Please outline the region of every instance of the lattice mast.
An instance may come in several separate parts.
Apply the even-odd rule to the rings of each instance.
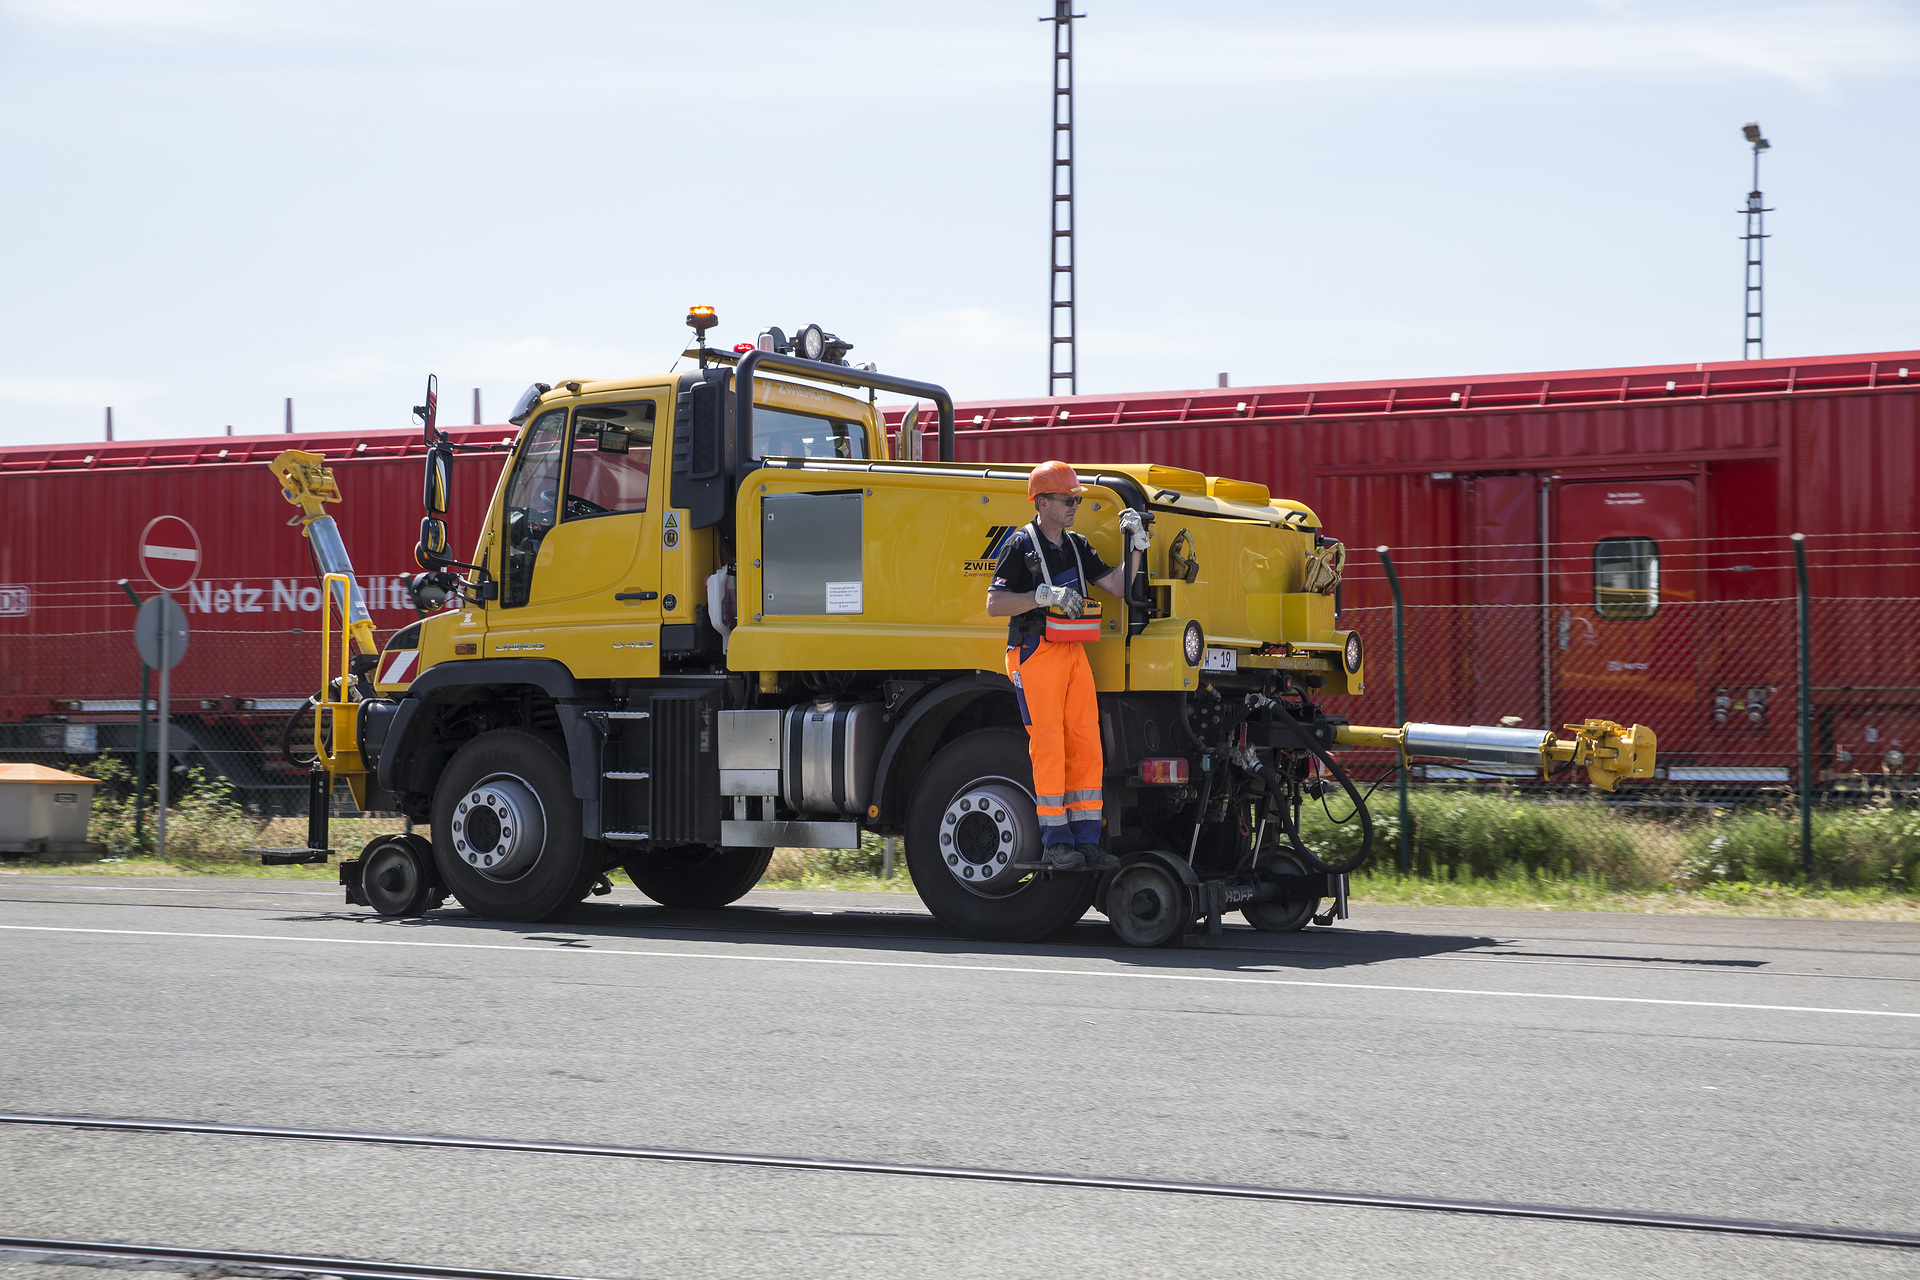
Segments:
[[[1756,121],[1747,121],[1743,127],[1743,135],[1752,146],[1752,181],[1745,210],[1746,234],[1742,237],[1746,245],[1743,346],[1743,359],[1764,358],[1764,240],[1768,238],[1764,230],[1764,213],[1773,211],[1764,207],[1759,174],[1761,153],[1771,148]]]
[[[1073,164],[1073,21],[1086,15],[1071,12],[1071,0],[1056,0],[1054,14],[1038,20],[1054,24],[1052,127],[1049,341],[1049,395],[1062,394],[1077,394],[1074,171]]]

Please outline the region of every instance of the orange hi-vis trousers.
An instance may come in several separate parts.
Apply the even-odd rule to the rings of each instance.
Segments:
[[[1028,637],[1021,645],[1007,649],[1006,663],[1029,735],[1037,811],[1043,846],[1061,844],[1098,844],[1101,838],[1103,762],[1094,679],[1082,643],[1051,643],[1040,637]]]

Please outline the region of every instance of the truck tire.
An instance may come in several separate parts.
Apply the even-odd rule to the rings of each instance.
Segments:
[[[1049,878],[1016,869],[1015,864],[1039,860],[1038,824],[1033,811],[1032,774],[1026,733],[1018,729],[992,728],[967,734],[945,747],[930,763],[913,792],[906,829],[906,857],[916,891],[936,919],[962,935],[977,940],[1030,942],[1046,938],[1073,926],[1091,904],[1097,876],[1086,873],[1070,873]]]
[[[442,883],[467,910],[491,919],[531,922],[557,917],[583,899],[600,873],[599,860],[583,841],[580,810],[565,761],[545,739],[523,729],[498,729],[473,738],[452,757],[434,793],[432,821],[433,848]]]
[[[1284,932],[1302,930],[1318,910],[1320,898],[1284,902],[1245,903],[1240,909],[1244,919],[1257,930]],[[1263,865],[1263,869],[1281,874],[1305,874],[1305,868],[1294,858],[1278,854]]]
[[[688,849],[668,850],[624,864],[624,871],[642,893],[664,907],[693,909],[715,909],[733,903],[759,883],[775,850],[768,848]]]

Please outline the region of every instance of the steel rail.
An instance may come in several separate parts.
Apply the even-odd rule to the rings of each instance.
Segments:
[[[1920,1234],[1828,1225],[1725,1218],[1644,1211],[1319,1190],[1257,1185],[1057,1173],[734,1152],[249,1125],[213,1124],[145,1119],[0,1112],[0,1125],[121,1132],[333,1142],[354,1145],[462,1150],[510,1154],[579,1156],[656,1162],[819,1172],[871,1174],[964,1182],[1050,1187],[1063,1189],[1134,1192],[1344,1208],[1384,1209],[1495,1218],[1664,1229],[1705,1234],[1920,1249]],[[422,1269],[408,1274],[457,1276],[505,1274]]]
[[[0,1235],[0,1251],[52,1255],[56,1258],[124,1258],[146,1262],[224,1263],[304,1274],[317,1273],[332,1277],[352,1277],[361,1280],[586,1280],[580,1277],[471,1268],[383,1262],[325,1256],[292,1255],[250,1251],[205,1249],[157,1245],[38,1238]]]

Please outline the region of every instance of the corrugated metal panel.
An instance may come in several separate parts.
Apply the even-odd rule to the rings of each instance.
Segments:
[[[397,586],[415,571],[410,552],[419,534],[422,444],[418,432],[368,432],[0,449],[0,585],[24,589],[27,613],[0,618],[0,719],[47,714],[50,700],[124,698],[138,691],[139,665],[131,647],[132,607],[114,582],[126,577],[143,596],[154,594],[141,569],[135,543],[148,520],[175,514],[195,525],[203,550],[202,572],[194,586],[178,595],[196,632],[223,639],[193,647],[174,675],[175,696],[185,699],[299,697],[317,683],[318,589],[306,545],[265,463],[289,446],[323,454],[333,463],[345,499],[333,509],[383,635],[416,617]],[[450,512],[457,549],[472,547],[506,453],[462,453]],[[456,442],[477,444],[512,439],[510,426],[457,429]]]

